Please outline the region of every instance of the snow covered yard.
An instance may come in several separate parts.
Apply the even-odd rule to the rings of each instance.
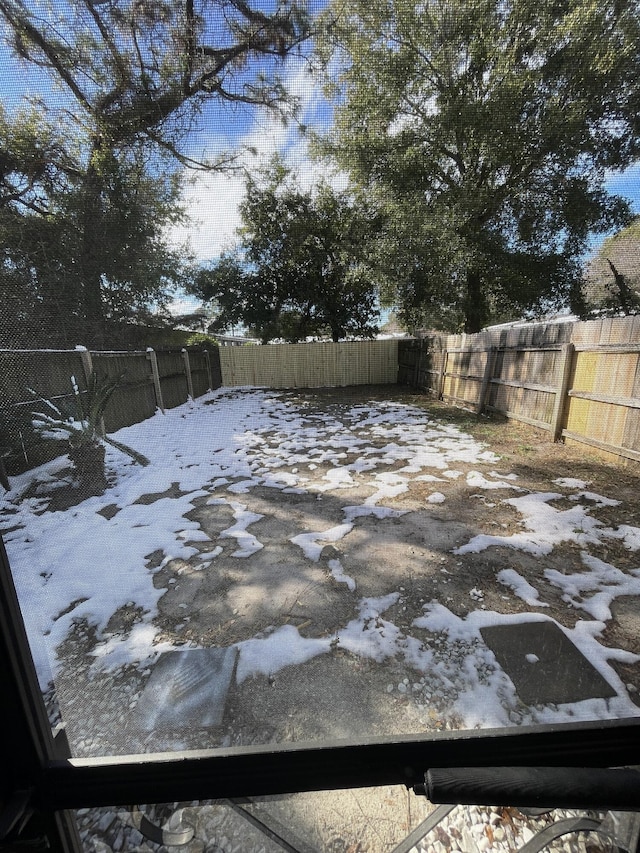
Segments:
[[[223,389],[118,433],[116,437],[145,454],[153,464],[143,469],[109,447],[110,487],[104,495],[73,503],[66,457],[14,480],[2,504],[1,525],[42,686],[54,679],[76,755],[419,732],[430,730],[600,719],[636,715],[640,672],[640,573],[637,477],[556,446],[545,445],[511,425],[485,424],[394,388],[343,391],[282,393],[253,389]],[[483,638],[482,628],[540,620],[557,624],[611,686],[611,697],[559,703],[525,703]],[[237,659],[221,728],[206,731],[190,725],[147,733],[135,711],[159,654],[185,648],[237,648]],[[532,651],[525,659],[533,671],[540,661]]]

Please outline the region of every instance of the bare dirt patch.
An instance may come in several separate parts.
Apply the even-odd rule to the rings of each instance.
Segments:
[[[346,627],[358,620],[363,600],[397,596],[372,626],[364,620],[362,630],[398,631],[401,637],[417,638],[437,664],[446,644],[446,674],[470,664],[466,645],[447,643],[442,634],[416,630],[415,623],[429,602],[439,602],[461,620],[479,609],[505,614],[535,612],[571,629],[592,615],[567,602],[562,588],[545,583],[543,573],[549,569],[567,575],[584,571],[583,547],[573,542],[559,542],[543,558],[498,543],[477,553],[456,554],[454,550],[478,535],[510,537],[523,531],[522,514],[508,499],[535,492],[568,492],[549,503],[560,512],[583,504],[602,526],[629,524],[640,517],[638,473],[602,462],[590,454],[549,442],[545,434],[518,423],[476,416],[394,387],[292,392],[282,395],[308,427],[321,428],[330,420],[360,438],[371,459],[377,451],[376,466],[336,488],[322,489],[338,466],[356,460],[359,446],[342,449],[336,432],[338,463],[325,443],[309,451],[302,463],[293,451],[291,463],[272,469],[277,477],[308,478],[302,493],[257,483],[230,483],[213,491],[220,503],[197,498],[190,516],[222,550],[204,569],[200,560],[170,562],[154,576],[156,586],[167,589],[159,604],[159,639],[187,646],[226,646],[269,636],[289,625],[302,640],[327,640],[328,652],[306,661],[241,678],[230,693],[222,740],[228,744],[371,736],[460,727],[461,720],[454,707],[462,684],[448,690],[435,665],[433,677],[412,666],[407,655],[374,660],[340,641]],[[310,561],[292,540],[302,531],[331,531],[345,522],[345,507],[364,505],[375,490],[374,476],[406,478],[404,461],[384,454],[399,439],[361,429],[367,411],[357,411],[373,401],[413,406],[440,424],[451,425],[482,442],[500,457],[493,465],[457,461],[446,468],[456,476],[444,477],[442,469],[422,468],[433,480],[408,479],[405,489],[378,502],[402,514],[382,519],[370,514],[355,518],[349,535],[318,541],[320,556]],[[638,649],[635,621],[623,616],[609,622],[600,642],[635,653]],[[593,544],[592,553],[625,571],[638,566],[637,555],[619,539]],[[245,528],[262,546],[249,556],[238,557],[239,539],[226,535],[239,511],[255,513],[255,520]],[[502,570],[513,570],[543,594],[540,607],[533,607],[496,579]],[[553,483],[560,478],[585,481],[587,490],[622,502],[617,506],[599,505],[588,497],[571,500],[572,493]],[[615,662],[633,700],[640,689],[639,666]],[[268,460],[285,439],[276,431],[262,436],[261,459]],[[495,484],[502,476],[505,488],[481,488],[468,475],[479,471]],[[515,704],[509,713],[512,724],[526,719],[528,710]],[[356,583],[352,590],[336,571],[337,564],[342,574]],[[433,499],[439,491],[445,497],[440,504]],[[205,552],[211,544],[194,543]],[[476,677],[483,682],[479,663]]]
[[[546,572],[567,577],[585,572],[584,543],[558,540],[543,557],[509,545],[526,527],[517,497],[555,492],[546,505],[560,513],[584,509],[584,517],[616,532],[640,519],[639,471],[610,465],[592,454],[549,442],[547,435],[523,424],[474,415],[393,386],[297,391],[273,395],[288,407],[275,428],[260,435],[249,451],[255,474],[247,480],[238,478],[204,487],[211,497],[195,496],[188,517],[205,536],[189,542],[199,551],[192,559],[165,561],[162,549],[147,556],[155,587],[163,592],[154,621],[157,642],[169,641],[174,647],[226,647],[281,636],[300,643],[323,642],[322,651],[283,663],[278,656],[261,670],[241,673],[229,694],[223,730],[202,732],[188,724],[183,731],[158,733],[158,742],[144,744],[136,732],[135,707],[150,670],[130,668],[126,671],[127,716],[113,741],[103,730],[99,743],[86,733],[110,711],[87,714],[87,703],[105,706],[103,687],[96,691],[95,662],[91,654],[102,640],[125,638],[143,617],[139,609],[129,605],[114,613],[102,638],[78,623],[80,642],[69,642],[57,652],[73,684],[69,710],[82,699],[84,720],[75,739],[89,752],[172,748],[176,743],[193,747],[414,733],[469,725],[458,711],[467,669],[475,668],[475,688],[496,684],[496,668],[479,640],[451,641],[447,633],[417,623],[434,602],[462,621],[481,610],[503,615],[532,613],[553,619],[569,630],[595,616],[562,586],[547,582]],[[597,637],[602,646],[638,654],[637,598],[612,591],[611,615]],[[418,461],[421,450],[447,445],[442,432],[450,427],[465,434],[495,453],[493,460]],[[379,427],[370,413],[391,405],[403,406],[440,429],[415,448],[410,434]],[[627,574],[638,567],[638,554],[624,538],[612,536],[591,541],[588,553]],[[640,667],[633,659],[611,660],[633,702],[640,694]],[[542,596],[532,604],[498,578],[513,571]],[[530,710],[513,697],[506,703],[508,723],[531,722]],[[175,482],[169,491],[143,495],[135,502],[144,505],[185,494]],[[456,551],[477,536],[498,537],[493,545],[461,554]],[[309,433],[302,451],[287,429],[293,420]],[[585,482],[584,490],[559,486],[560,479]],[[117,506],[107,503],[101,511],[107,519],[117,514]],[[383,508],[391,514],[349,511],[353,508]],[[317,537],[303,543],[300,534]]]

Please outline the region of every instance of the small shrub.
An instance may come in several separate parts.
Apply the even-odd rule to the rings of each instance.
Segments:
[[[71,379],[76,412],[67,416],[50,400],[28,389],[34,398],[53,414],[37,411],[32,412],[32,423],[34,428],[44,438],[57,439],[66,438],[69,447],[68,454],[74,466],[76,479],[87,494],[102,494],[107,486],[105,463],[105,442],[129,456],[140,465],[148,465],[149,461],[145,456],[127,445],[107,436],[103,431],[103,418],[106,409],[123,376],[101,378],[93,371],[88,380],[86,391],[81,392],[73,375]]]
[[[185,345],[195,347],[197,346],[210,349],[219,346],[218,341],[212,336],[202,333],[193,333],[185,340]]]

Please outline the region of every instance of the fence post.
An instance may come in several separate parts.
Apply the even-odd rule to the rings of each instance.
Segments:
[[[485,403],[487,394],[491,380],[493,377],[495,361],[496,349],[495,347],[490,347],[487,351],[487,358],[479,395],[478,402],[476,408],[476,414],[481,415],[485,407]]]
[[[186,378],[187,379],[188,395],[193,401],[194,397],[194,392],[188,351],[184,347],[181,352],[185,368]]]
[[[93,365],[91,353],[85,348],[83,347],[78,349],[80,353],[85,378],[88,384],[93,370]]]
[[[420,375],[422,363],[423,347],[424,339],[419,339],[417,358],[415,366],[414,385],[415,389],[419,391],[420,385]]]
[[[208,389],[209,391],[213,390],[213,383],[210,356],[208,349],[203,349],[204,356],[208,379]]]
[[[573,357],[575,346],[571,343],[566,343],[562,348],[559,376],[559,383],[556,395],[551,424],[552,441],[558,441],[562,431],[562,422],[565,406],[565,400],[567,396],[573,363]]]
[[[163,414],[165,413],[165,409],[163,399],[156,353],[150,346],[147,350],[147,357],[151,364],[152,376],[157,405]]]
[[[78,350],[80,352],[82,363],[84,373],[87,387],[89,387],[90,380],[93,372],[93,363],[91,354],[89,350],[83,347]],[[98,426],[100,432],[103,437],[106,435],[106,431],[104,417],[101,417]]]
[[[446,348],[441,351],[441,366],[438,381],[438,387],[436,390],[436,399],[443,399],[444,393],[445,379],[448,357],[448,352]]]

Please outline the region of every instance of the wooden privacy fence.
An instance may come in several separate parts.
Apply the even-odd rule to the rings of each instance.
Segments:
[[[26,389],[30,387],[63,407],[72,402],[71,375],[82,385],[92,369],[103,376],[126,374],[108,409],[104,424],[109,433],[204,394],[208,388],[242,385],[275,388],[332,387],[367,384],[407,384],[479,412],[492,410],[548,431],[551,439],[586,444],[617,459],[640,461],[640,316],[585,323],[531,324],[519,327],[490,329],[477,335],[447,335],[430,333],[419,339],[262,346],[226,347],[209,351],[195,349],[139,352],[37,351],[0,350],[0,452],[6,456],[9,472],[18,472],[51,458],[52,447],[35,441],[29,423],[34,404]]]
[[[42,441],[30,428],[31,412],[37,410],[47,411],[47,407],[35,401],[28,388],[51,401],[64,412],[71,414],[74,410],[72,376],[80,389],[86,388],[86,380],[93,369],[101,377],[123,377],[106,410],[104,424],[107,434],[151,417],[158,409],[164,412],[221,385],[220,364],[217,350],[198,350],[194,349],[109,352],[91,352],[81,347],[71,351],[38,351],[0,350],[0,449],[10,473],[16,473],[39,464],[57,454],[55,443]]]
[[[252,386],[273,388],[338,387],[365,384],[380,384],[397,383],[398,373],[398,341],[393,339],[336,343],[314,343],[261,346],[225,347],[220,349],[222,380],[223,386]]]
[[[535,324],[507,329],[488,330],[477,335],[450,336],[431,333],[420,339],[399,342],[399,382],[422,389],[439,398],[471,408],[478,413],[492,411],[548,431],[551,439],[586,444],[615,458],[640,462],[640,316],[589,322],[570,322],[558,324]]]

